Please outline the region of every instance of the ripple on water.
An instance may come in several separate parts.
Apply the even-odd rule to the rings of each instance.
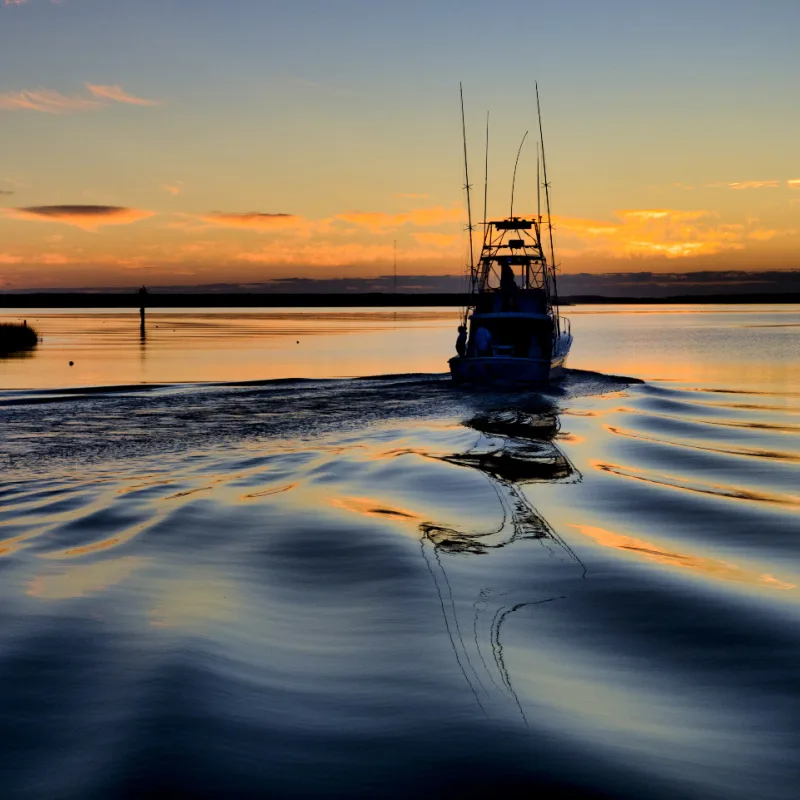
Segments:
[[[457,391],[437,377],[169,389],[94,395],[66,448],[42,428],[41,404],[4,407],[12,474],[0,489],[0,674],[10,691],[0,695],[0,732],[15,756],[0,766],[7,792],[45,796],[140,795],[157,787],[181,794],[377,795],[504,793],[630,797],[790,798],[796,785],[798,620],[797,467],[793,426],[776,401],[632,383],[591,373],[574,373],[551,392],[520,395]],[[149,420],[133,437],[121,436],[133,412]],[[73,412],[61,401],[47,410],[57,420]]]

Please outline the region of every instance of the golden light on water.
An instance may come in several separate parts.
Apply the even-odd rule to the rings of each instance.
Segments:
[[[721,560],[678,551],[661,544],[614,532],[597,526],[582,524],[573,524],[572,528],[601,546],[625,551],[638,558],[681,570],[687,570],[701,573],[706,576],[720,580],[751,584],[783,591],[791,591],[796,589],[798,585],[780,580],[769,574],[761,573]]]

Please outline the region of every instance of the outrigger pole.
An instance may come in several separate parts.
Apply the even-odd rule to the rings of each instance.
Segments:
[[[463,91],[463,86],[461,82],[459,85],[460,89],[463,141],[464,153],[465,179],[465,186],[467,199],[468,215],[469,248],[470,252],[470,271],[471,283],[474,287],[475,277],[474,251],[472,237],[473,229],[471,211],[471,186],[469,182],[468,169],[467,147],[464,106]]]
[[[558,297],[556,275],[556,269],[554,251],[549,192],[549,184],[547,180],[546,161],[544,144],[543,140],[542,123],[538,86],[538,82],[535,82],[538,120],[542,153],[542,170],[543,172],[548,226],[551,256],[551,270],[553,286],[553,298],[555,299],[556,307],[555,311],[556,319],[559,320],[559,316],[557,308],[558,304]]]
[[[487,109],[486,126],[485,155],[485,172],[484,195],[483,220],[484,238],[484,244],[485,244],[487,233],[487,211],[488,189],[488,164],[489,142],[489,112]]]
[[[537,141],[537,213],[538,221],[541,222],[541,191],[540,168],[540,146]]]

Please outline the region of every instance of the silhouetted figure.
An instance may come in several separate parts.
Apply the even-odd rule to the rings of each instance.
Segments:
[[[501,271],[500,286],[503,303],[503,310],[511,310],[515,306],[517,286],[513,270],[507,260],[501,263]]]
[[[538,342],[536,338],[533,338],[530,345],[528,352],[527,357],[533,359],[542,359],[544,356],[540,343]]]
[[[479,327],[475,333],[475,346],[478,356],[489,356],[493,354],[492,349],[492,339],[491,334],[485,327]]]
[[[462,357],[466,356],[467,346],[467,329],[464,325],[458,327],[458,336],[455,347],[458,355]]]

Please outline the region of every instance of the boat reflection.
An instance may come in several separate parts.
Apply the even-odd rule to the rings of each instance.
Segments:
[[[564,597],[557,595],[532,596],[527,579],[522,594],[511,579],[502,591],[485,585],[475,592],[474,582],[462,592],[461,583],[454,574],[456,564],[448,559],[463,556],[484,556],[527,540],[535,540],[548,550],[548,555],[575,565],[583,578],[587,571],[579,557],[538,512],[521,489],[524,484],[580,481],[581,475],[555,443],[560,427],[559,416],[553,411],[531,414],[510,410],[479,415],[463,424],[483,434],[475,446],[466,452],[438,457],[447,462],[479,470],[487,477],[498,499],[502,515],[498,528],[486,531],[461,531],[451,527],[425,522],[420,525],[422,555],[433,578],[451,645],[458,665],[478,705],[487,715],[510,702],[527,726],[527,719],[505,661],[502,636],[502,629],[510,615],[526,607],[548,603]]]

